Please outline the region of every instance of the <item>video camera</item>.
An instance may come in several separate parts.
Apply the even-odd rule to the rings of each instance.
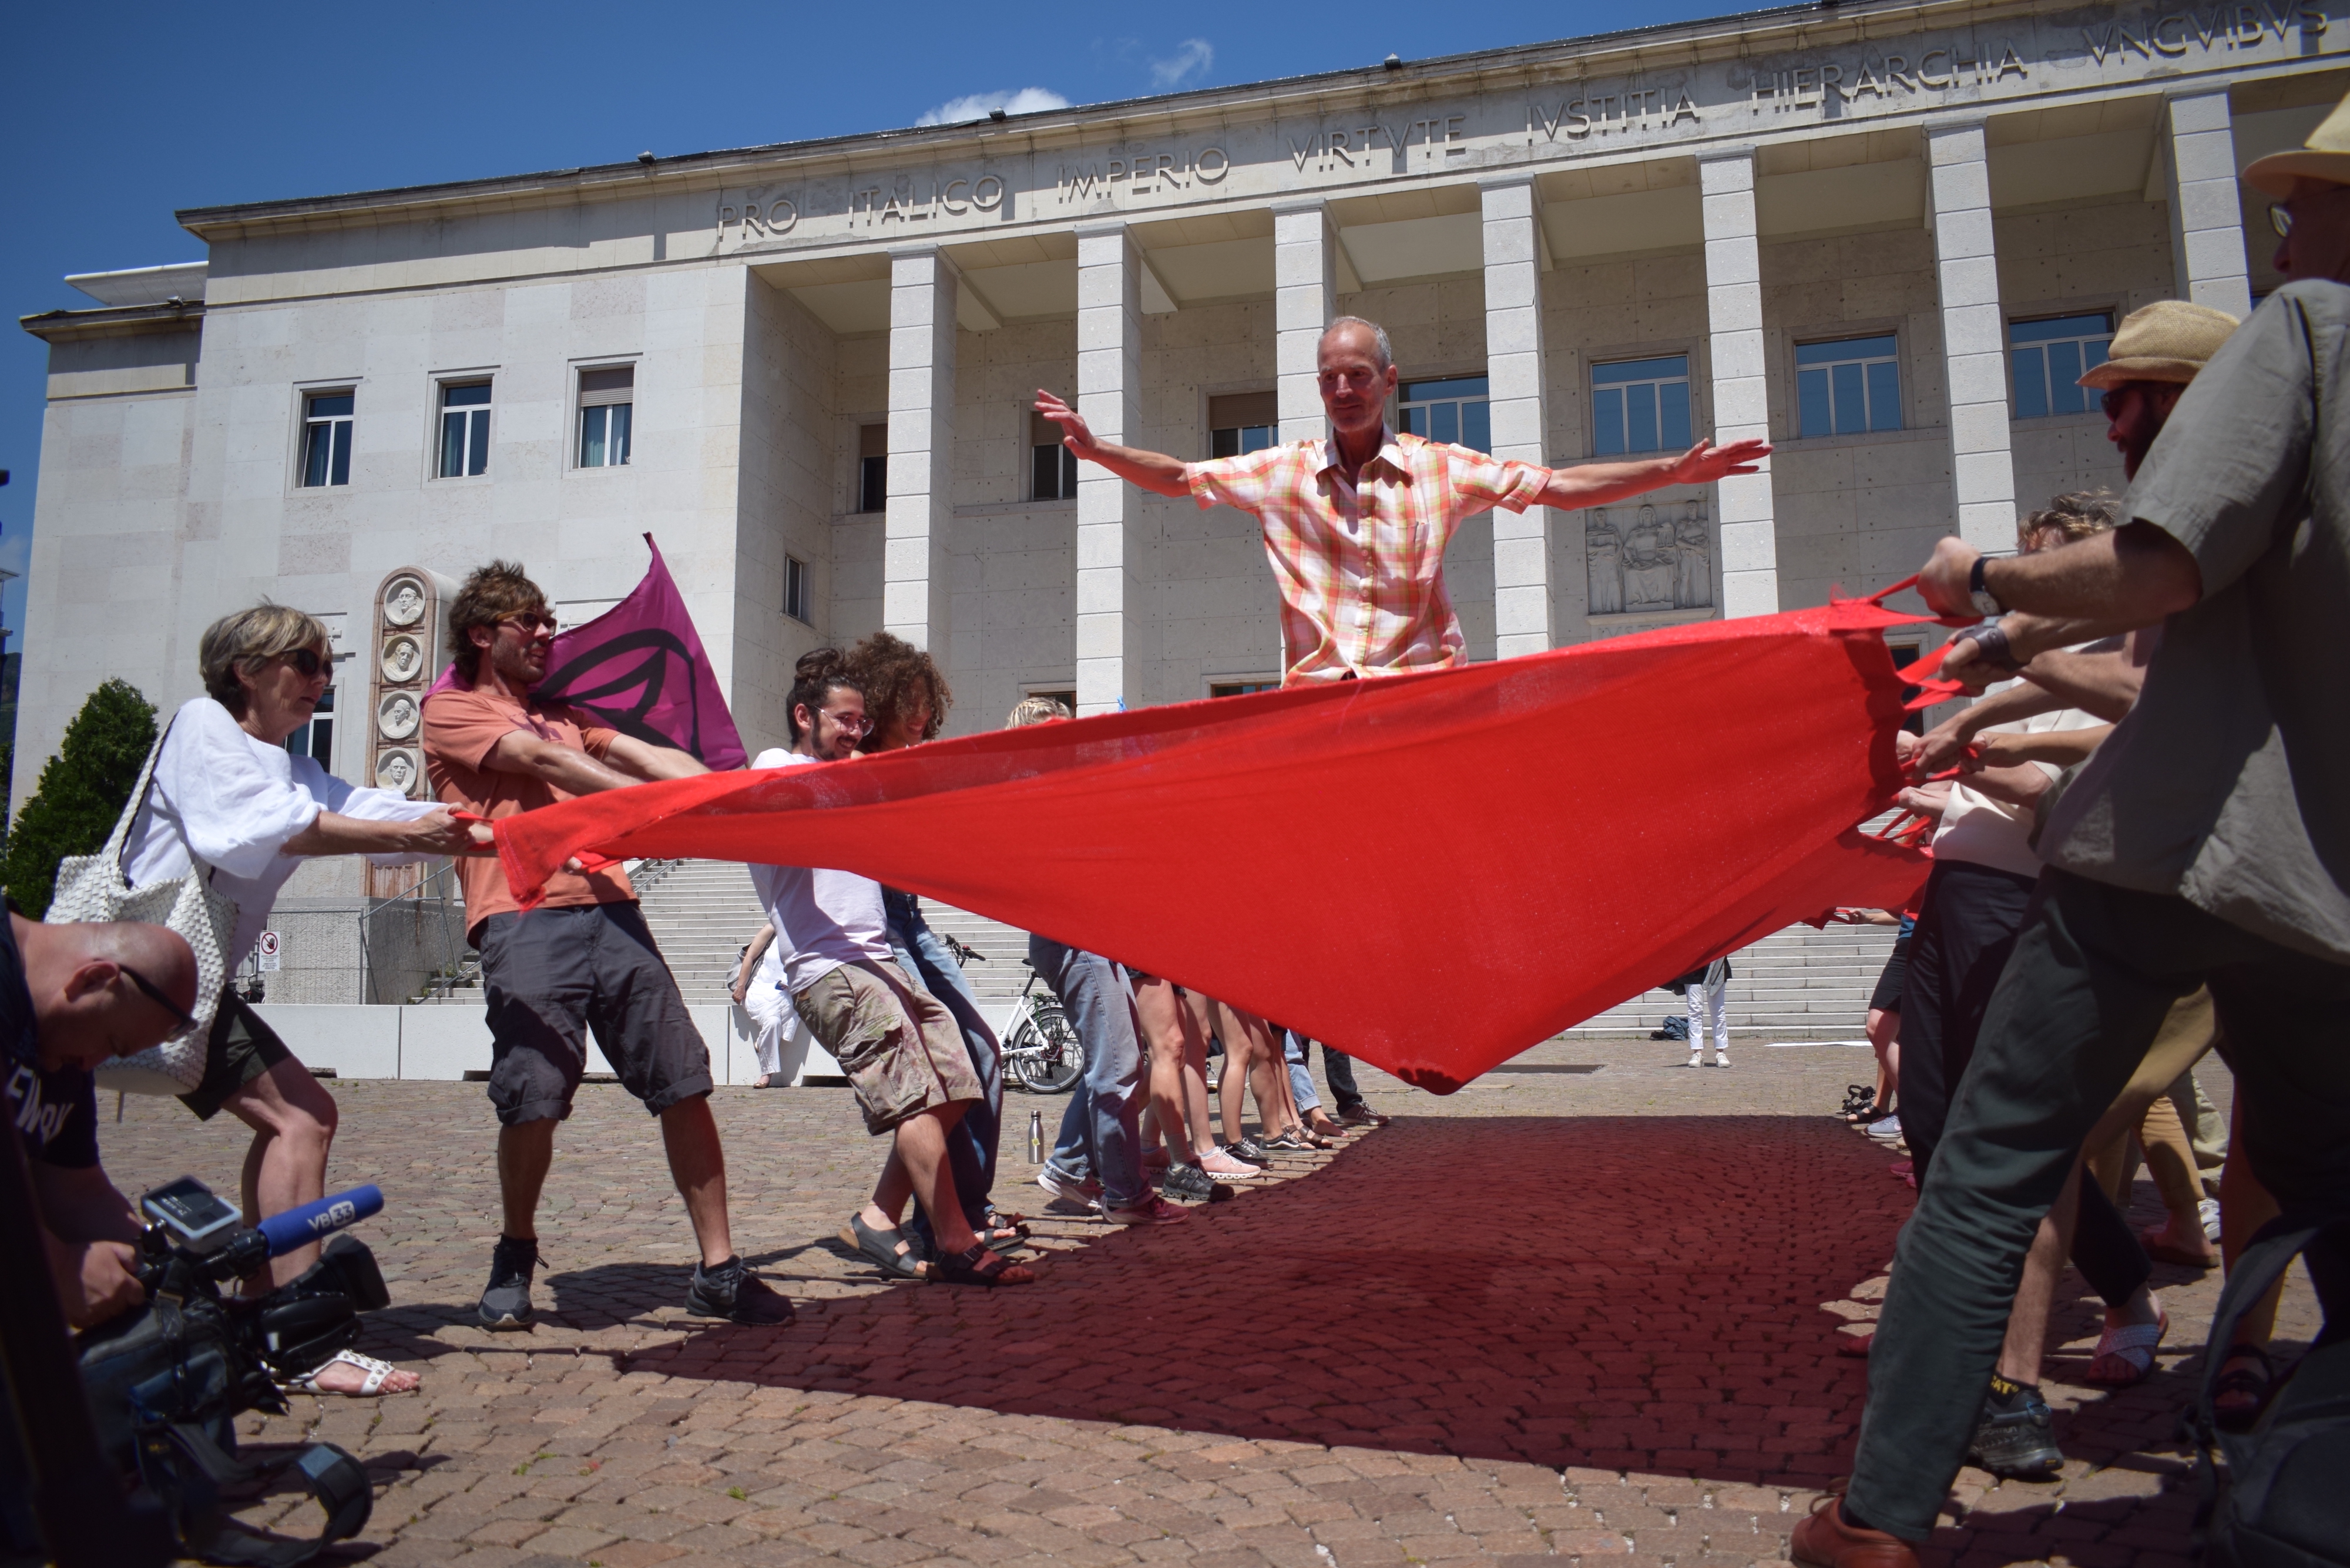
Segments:
[[[370,1250],[341,1231],[382,1210],[383,1194],[373,1184],[324,1198],[247,1227],[239,1212],[191,1176],[143,1193],[139,1208],[151,1222],[141,1237],[140,1276],[149,1301],[80,1336],[79,1365],[101,1446],[117,1465],[151,1490],[173,1517],[190,1553],[220,1562],[294,1563],[364,1526],[371,1508],[371,1490],[357,1460],[331,1444],[314,1444],[293,1462],[329,1518],[326,1532],[315,1542],[259,1543],[221,1514],[220,1487],[255,1480],[257,1470],[235,1460],[234,1416],[249,1409],[282,1413],[288,1407],[277,1382],[311,1371],[357,1338],[359,1314],[387,1306],[390,1295]],[[257,1299],[224,1296],[222,1291],[282,1255],[327,1238],[321,1259],[295,1280]]]

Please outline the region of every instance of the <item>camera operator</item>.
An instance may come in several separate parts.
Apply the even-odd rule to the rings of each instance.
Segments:
[[[188,1025],[196,987],[195,961],[185,940],[162,926],[133,923],[41,924],[11,909],[0,929],[0,1044],[6,1051],[5,1094],[7,1120],[26,1159],[52,1276],[68,1322],[78,1330],[106,1321],[145,1299],[135,1273],[142,1222],[99,1164],[96,1099],[91,1069],[108,1059],[148,1049]]]

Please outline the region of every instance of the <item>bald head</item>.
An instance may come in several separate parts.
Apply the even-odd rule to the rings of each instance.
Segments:
[[[186,940],[164,926],[135,922],[47,924],[10,916],[34,1008],[40,1061],[48,1069],[70,1064],[89,1067],[151,1047],[182,1031],[195,1005],[198,981],[195,958]]]

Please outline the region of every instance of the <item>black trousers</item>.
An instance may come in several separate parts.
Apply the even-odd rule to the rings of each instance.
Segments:
[[[2350,967],[2289,950],[2210,916],[2180,898],[2116,888],[2053,869],[2043,873],[1952,1102],[1929,1180],[1903,1233],[1869,1360],[1869,1389],[1847,1501],[1849,1512],[1908,1540],[1924,1540],[1963,1459],[2002,1340],[2028,1247],[2089,1131],[2130,1079],[2175,1001],[2208,982],[2226,1033],[2242,1117],[2241,1153],[2283,1207],[2350,1215]],[[2311,1259],[2311,1272],[2330,1320],[2350,1310],[2350,1271],[2334,1259]]]

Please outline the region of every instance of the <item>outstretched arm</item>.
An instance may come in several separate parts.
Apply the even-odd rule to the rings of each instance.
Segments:
[[[1139,487],[1170,497],[1185,498],[1191,493],[1182,462],[1168,455],[1096,440],[1084,418],[1056,395],[1039,389],[1035,410],[1064,430],[1063,444],[1078,458],[1097,463]]]
[[[2026,664],[2041,653],[2101,636],[2154,625],[2199,601],[2202,588],[2200,566],[2184,545],[2152,524],[2136,522],[2060,547],[1984,562],[1984,587],[2011,612],[2001,620],[2013,660]],[[1920,574],[1918,592],[1938,614],[1971,616],[1969,580],[1980,553],[1953,536],[1941,539]],[[1940,674],[1975,685],[1995,677],[1971,644],[1960,643],[1944,660]]]
[[[1773,450],[1767,441],[1751,438],[1716,448],[1701,441],[1679,456],[1619,462],[1590,463],[1555,470],[1538,504],[1561,510],[1606,504],[1671,484],[1708,483],[1730,474],[1750,474],[1758,472],[1755,465]]]

